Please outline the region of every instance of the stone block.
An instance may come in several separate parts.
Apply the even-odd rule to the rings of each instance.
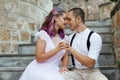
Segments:
[[[111,26],[112,30],[112,34],[115,30],[115,24],[116,26],[115,22],[115,18],[117,17],[113,16],[112,19]]]
[[[0,33],[1,41],[10,41],[11,39],[11,29],[5,28],[1,28]]]
[[[21,41],[26,41],[30,40],[30,36],[29,32],[23,31],[20,32],[21,36]]]
[[[35,29],[35,24],[32,22],[28,22],[28,26],[31,31],[34,31]]]
[[[3,11],[0,10],[0,25],[6,25],[6,20],[7,12]]]
[[[10,48],[11,44],[9,43],[1,43],[1,53],[4,53],[5,54],[10,52]]]
[[[120,46],[120,29],[119,29],[115,31],[113,35],[113,43],[114,47],[116,47]]]
[[[120,30],[120,9],[116,14],[116,25]]]
[[[1,10],[5,10],[6,0],[0,0],[0,8]]]
[[[119,29],[120,29],[120,9],[119,11],[115,13],[115,14],[112,18],[112,31],[113,33]]]
[[[120,61],[120,47],[116,47],[118,48],[115,48],[115,51],[116,61]]]
[[[103,19],[110,18],[110,13],[113,8],[115,4],[116,3],[109,2],[105,2],[107,3],[104,3],[100,5],[99,4],[100,12],[100,19],[105,20]]]
[[[19,18],[20,17],[16,14],[12,13],[8,13],[7,20],[7,24],[6,24],[8,28],[15,29],[17,30],[18,29],[16,25],[17,21]]]

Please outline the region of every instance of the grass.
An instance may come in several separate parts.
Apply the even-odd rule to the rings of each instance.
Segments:
[[[120,61],[118,61],[117,64],[118,67],[120,67]]]

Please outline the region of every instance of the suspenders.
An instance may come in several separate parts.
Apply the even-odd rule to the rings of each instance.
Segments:
[[[88,36],[87,43],[87,48],[89,52],[90,44],[90,36],[95,32],[91,31]]]
[[[88,36],[87,41],[87,48],[89,52],[90,44],[90,36],[95,32],[91,31]],[[73,41],[76,35],[76,32],[72,37],[71,39],[70,46],[72,46]],[[71,56],[73,68],[75,65],[74,59],[72,53]]]
[[[76,35],[76,32],[72,37],[70,44],[71,47],[72,45],[73,40]],[[73,55],[71,53],[72,65],[75,66]]]

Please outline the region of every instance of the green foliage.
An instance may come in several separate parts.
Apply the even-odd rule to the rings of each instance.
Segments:
[[[120,61],[118,61],[117,64],[118,67],[120,67]]]
[[[89,0],[84,0],[87,2]]]
[[[111,0],[109,1],[115,2],[119,1],[117,0]]]

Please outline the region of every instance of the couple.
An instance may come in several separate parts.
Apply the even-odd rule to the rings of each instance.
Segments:
[[[85,16],[84,11],[80,8],[75,8],[71,9],[66,13],[65,11],[58,7],[55,7],[49,14],[46,18],[39,31],[36,35],[37,42],[36,43],[36,59],[31,62],[26,68],[19,80],[109,80],[99,71],[100,70],[94,67],[98,67],[98,59],[102,44],[102,42],[101,38],[98,34],[94,32],[91,36],[90,41],[91,42],[89,51],[86,44],[88,36],[90,32],[90,31],[85,25]],[[64,32],[65,26],[66,24],[70,25],[70,29],[72,30],[76,30],[76,34],[74,38],[72,44],[72,48],[68,43],[72,42],[71,41],[71,38],[72,40],[74,34],[72,34],[68,37],[66,36]],[[69,52],[73,55],[75,64],[75,69],[74,69],[71,71],[69,71],[67,67],[68,65],[68,52]],[[61,68],[59,68],[59,64],[61,63]]]

